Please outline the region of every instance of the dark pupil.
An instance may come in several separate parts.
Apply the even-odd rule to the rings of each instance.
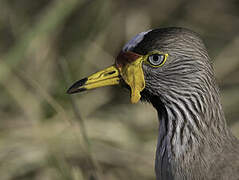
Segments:
[[[160,55],[153,55],[153,61],[156,62],[160,60],[160,56],[159,58]]]

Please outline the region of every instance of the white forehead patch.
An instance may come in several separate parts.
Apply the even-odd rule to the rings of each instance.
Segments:
[[[145,35],[151,31],[153,30],[148,30],[150,31],[142,32],[140,33],[135,36],[126,44],[125,45],[122,50],[125,52],[128,51],[132,50],[133,48],[137,46],[137,44],[139,44],[143,39]]]

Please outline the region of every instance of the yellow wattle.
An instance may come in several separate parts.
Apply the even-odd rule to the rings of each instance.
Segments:
[[[131,90],[131,103],[137,103],[140,99],[141,97],[140,92],[145,88],[145,84],[144,75],[142,67],[143,57],[141,57],[136,60],[128,64],[127,64],[120,68],[120,73],[125,82],[130,86]]]

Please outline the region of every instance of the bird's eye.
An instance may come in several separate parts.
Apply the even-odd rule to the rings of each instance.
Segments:
[[[163,65],[166,59],[166,56],[163,54],[153,54],[148,57],[148,62],[153,66],[159,66]]]

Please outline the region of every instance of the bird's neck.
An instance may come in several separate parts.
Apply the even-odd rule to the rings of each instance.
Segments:
[[[156,156],[156,163],[155,167],[158,178],[165,179],[173,179],[176,172],[180,174],[180,171],[192,171],[196,170],[196,166],[200,166],[200,159],[211,159],[207,157],[209,151],[221,151],[220,143],[230,135],[225,120],[217,92],[215,92],[215,97],[211,97],[205,94],[192,94],[188,96],[168,99],[161,99],[158,97],[154,97],[154,100],[151,101],[154,107],[157,109],[160,122],[159,131],[159,135]],[[200,96],[200,100],[196,98]],[[209,104],[213,105],[210,108]],[[194,164],[195,168],[191,165]]]

